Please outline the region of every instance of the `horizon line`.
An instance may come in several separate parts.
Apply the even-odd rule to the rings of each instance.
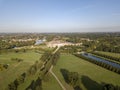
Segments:
[[[98,32],[94,31],[90,31],[88,32],[0,32],[0,34],[4,33],[8,34],[6,33],[120,33],[120,31],[96,31]]]

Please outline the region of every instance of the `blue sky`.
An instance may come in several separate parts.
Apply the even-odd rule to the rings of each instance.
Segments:
[[[0,0],[0,32],[93,32],[110,31],[114,32],[115,31],[120,31],[120,0]]]

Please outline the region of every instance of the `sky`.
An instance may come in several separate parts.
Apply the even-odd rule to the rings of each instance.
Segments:
[[[106,32],[110,31],[111,32],[120,31],[120,0],[0,0],[0,32]]]

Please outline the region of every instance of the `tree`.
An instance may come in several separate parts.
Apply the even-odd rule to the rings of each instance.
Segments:
[[[14,82],[10,82],[12,83],[8,84],[8,88],[7,86],[6,90],[17,90],[17,88]]]
[[[69,84],[73,86],[74,88],[77,83],[79,79],[79,74],[76,72],[69,72],[68,77]]]

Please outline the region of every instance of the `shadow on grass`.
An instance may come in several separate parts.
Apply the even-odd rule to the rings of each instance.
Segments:
[[[63,76],[66,83],[69,83],[68,76],[69,71],[65,69],[60,69],[61,72]]]
[[[103,82],[99,83],[93,80],[87,76],[83,76],[85,75],[81,76],[81,81],[80,81],[87,90],[120,90],[120,86],[115,86],[115,85]],[[70,78],[69,74],[71,73],[69,71],[65,69],[61,69],[60,71],[62,74],[66,83],[70,84],[69,78]],[[81,86],[79,84],[81,83],[78,84],[74,86],[73,85],[74,90],[83,90],[79,87]],[[79,82],[79,81],[78,80],[78,82]]]
[[[74,90],[82,90],[79,86],[75,86],[77,87],[74,87]]]
[[[102,85],[93,80],[86,76],[82,76],[81,80],[82,80],[83,85],[85,86],[87,90],[103,90],[102,87]]]
[[[60,69],[60,71],[62,74],[64,78],[65,82],[69,84],[69,78],[68,80],[69,76],[68,76],[70,72],[68,70],[64,69]],[[76,85],[78,86],[73,87],[74,89],[75,90],[83,90],[79,87],[81,86]]]

